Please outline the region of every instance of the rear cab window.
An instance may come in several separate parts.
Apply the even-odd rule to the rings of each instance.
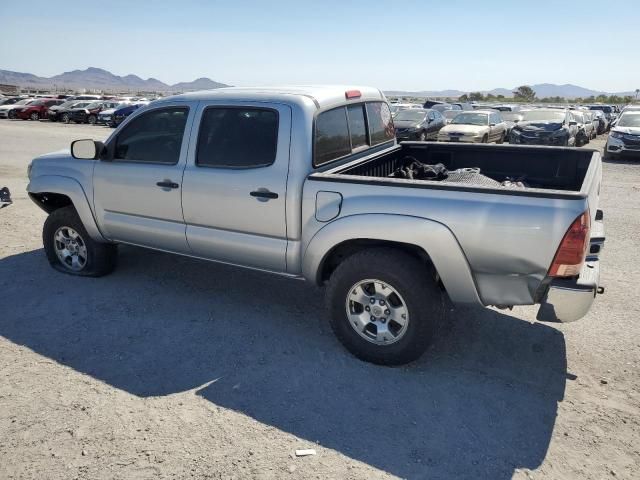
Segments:
[[[380,101],[369,101],[341,106],[320,113],[316,118],[314,134],[314,153],[313,166],[318,167],[333,161],[395,139],[395,134],[391,112],[387,103]]]

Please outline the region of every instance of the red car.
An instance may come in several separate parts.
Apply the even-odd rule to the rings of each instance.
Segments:
[[[46,118],[48,109],[52,106],[64,103],[63,99],[44,98],[42,99],[33,101],[27,105],[12,108],[13,118],[19,118],[25,120],[31,119],[32,120],[38,120],[41,118]]]

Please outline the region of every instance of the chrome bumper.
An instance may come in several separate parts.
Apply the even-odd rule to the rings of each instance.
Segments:
[[[559,278],[552,280],[545,296],[542,301],[536,318],[541,321],[566,323],[578,320],[586,315],[595,299],[596,295],[604,293],[604,289],[600,284],[600,270],[599,255],[604,247],[605,238],[604,233],[603,215],[600,209],[596,216],[596,221],[592,224],[590,250],[587,254],[585,263],[580,272],[578,278],[566,279]]]

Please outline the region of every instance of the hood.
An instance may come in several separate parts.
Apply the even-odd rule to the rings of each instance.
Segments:
[[[400,128],[404,129],[409,128],[418,128],[421,124],[420,122],[409,120],[394,120],[394,125],[396,129]]]
[[[562,122],[552,121],[519,121],[516,128],[520,130],[531,131],[554,131],[562,128]]]
[[[448,134],[451,133],[459,133],[476,135],[484,133],[488,131],[488,126],[469,125],[459,124],[449,124],[442,128],[439,132]]]
[[[617,126],[613,128],[612,127],[611,132],[616,132],[624,134],[639,135],[640,135],[640,127],[623,127]]]

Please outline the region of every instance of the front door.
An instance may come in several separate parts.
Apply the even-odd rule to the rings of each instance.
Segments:
[[[97,163],[94,172],[94,202],[97,220],[102,233],[111,240],[182,253],[189,253],[185,232],[185,225],[181,207],[182,179],[188,149],[190,120],[195,114],[197,102],[177,102],[150,109],[134,117],[108,141],[103,159]]]
[[[195,122],[199,127],[192,135],[188,161],[184,174],[183,207],[189,245],[195,255],[222,262],[280,272],[286,271],[287,234],[285,212],[286,191],[289,162],[289,143],[291,127],[291,110],[289,106],[278,104],[222,104],[214,102],[201,102]]]

